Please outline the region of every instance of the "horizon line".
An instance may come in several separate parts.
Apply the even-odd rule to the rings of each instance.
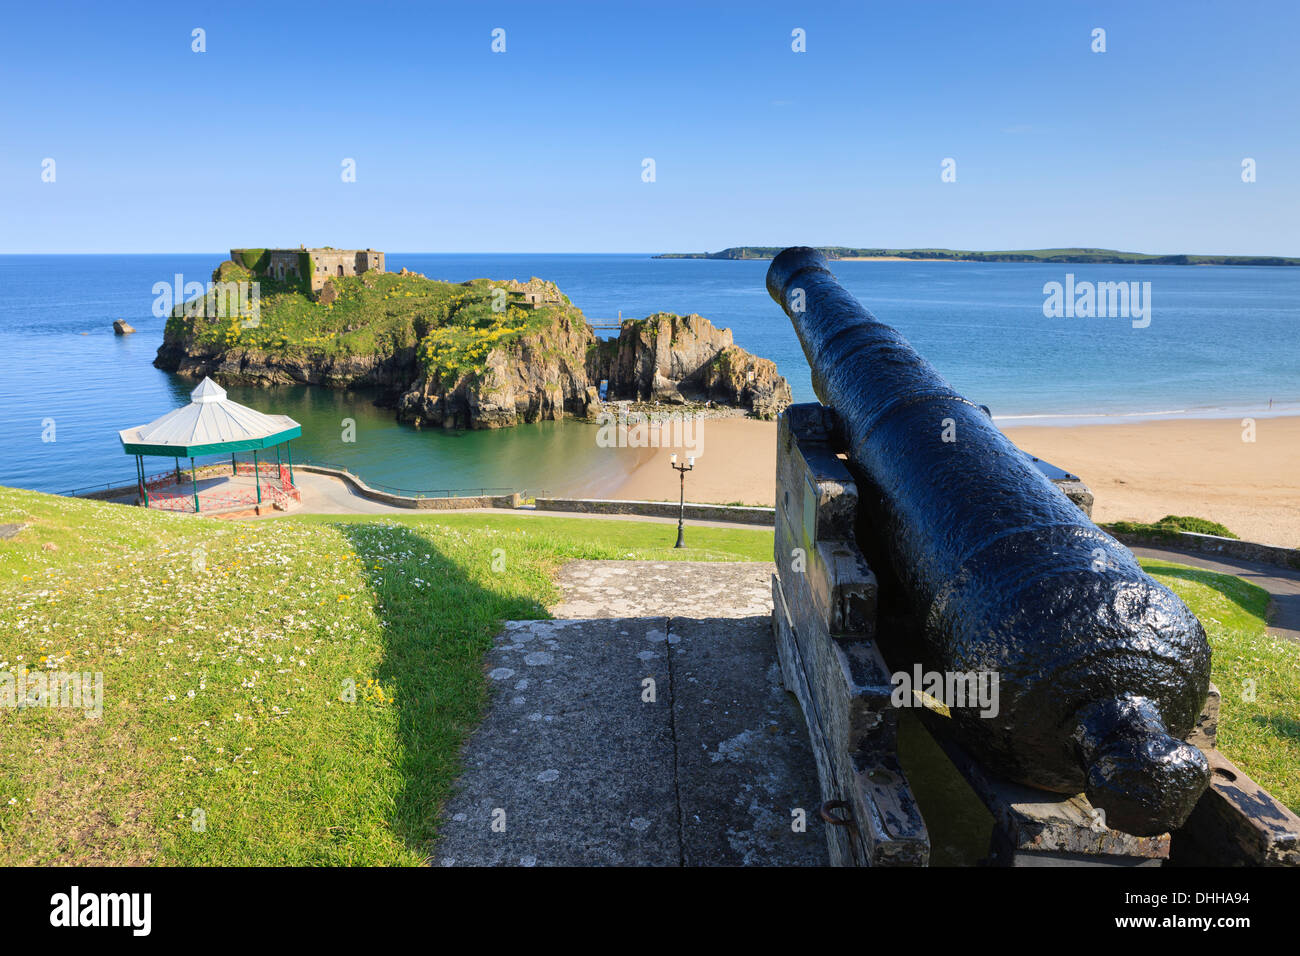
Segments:
[[[899,247],[892,251],[907,251],[930,250],[957,253],[965,252],[978,254],[1036,252],[1051,250],[1084,249],[1133,255],[1162,257],[1169,256],[1187,256],[1249,258],[1300,258],[1300,250],[1294,256],[1283,253],[1227,253],[1169,252],[1151,253],[1092,246],[1053,246],[1034,249],[958,249],[946,247],[918,247]],[[588,255],[647,256],[653,257],[712,256],[710,252],[693,252],[631,251],[557,250],[541,251],[470,250],[445,251],[431,250],[394,250],[374,249],[388,255],[494,255],[509,256]],[[172,250],[168,251],[35,251],[18,252],[0,251],[0,256],[104,256],[123,255],[158,256],[181,255],[220,255],[221,251],[207,250]],[[809,248],[875,249],[884,247],[814,245]],[[728,246],[723,249],[769,248],[761,245],[750,244],[741,246]],[[763,257],[755,257],[751,260],[719,258],[713,261],[760,261]],[[1026,264],[1022,263],[979,263],[984,264]],[[1144,264],[1140,263],[1108,263],[1113,264]],[[265,248],[296,248],[268,246]],[[924,258],[910,261],[929,261]]]

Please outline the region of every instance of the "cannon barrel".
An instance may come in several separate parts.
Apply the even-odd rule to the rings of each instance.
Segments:
[[[1209,690],[1210,650],[1201,624],[1178,597],[1143,572],[1130,552],[1087,519],[975,405],[960,395],[891,327],[875,318],[835,280],[822,253],[797,246],[778,254],[767,272],[767,290],[789,315],[805,352],[819,399],[836,410],[873,539],[885,553],[905,605],[920,623],[919,646],[906,649],[913,661],[945,674],[997,674],[998,713],[986,717],[974,708],[952,708],[952,735],[996,773],[1021,783],[1063,793],[1085,792],[1110,827],[1147,837],[1181,825],[1210,781],[1208,761],[1186,738],[1194,726]]]

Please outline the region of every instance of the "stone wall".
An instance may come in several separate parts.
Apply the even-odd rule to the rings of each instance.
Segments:
[[[1105,530],[1122,543],[1214,554],[1286,568],[1300,569],[1300,550],[1192,532],[1172,532],[1157,534],[1147,534],[1118,531],[1111,527],[1103,526]]]
[[[362,497],[391,506],[419,510],[459,510],[485,508],[501,508],[512,509],[520,507],[523,496],[517,493],[495,496],[489,495],[446,497],[417,497],[394,494],[370,487],[360,478],[347,471],[323,466],[296,464],[295,470],[334,477],[352,486]]]
[[[369,271],[384,272],[384,253],[371,250],[344,250],[310,249],[309,253],[313,264],[312,291],[317,293],[330,277],[347,276],[357,276]]]
[[[678,518],[679,503],[628,500],[545,498],[537,497],[535,510],[595,514],[636,515]],[[695,521],[703,520],[750,524],[763,527],[772,527],[774,520],[774,509],[769,507],[755,507],[691,503],[685,503],[685,518]]]
[[[300,259],[298,250],[271,250],[269,254],[269,275],[273,278],[280,280],[288,280],[300,277]]]

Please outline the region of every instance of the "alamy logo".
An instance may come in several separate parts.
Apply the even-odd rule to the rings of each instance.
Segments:
[[[0,671],[0,707],[21,709],[43,707],[77,708],[83,710],[86,716],[101,717],[103,709],[103,672],[66,672],[54,670],[41,670],[30,672],[23,666],[16,671]]]
[[[73,885],[69,893],[54,894],[50,900],[51,905],[50,924],[55,927],[131,927],[135,936],[149,936],[151,929],[151,893],[81,893],[78,886]]]
[[[1066,274],[1065,283],[1050,281],[1044,284],[1042,291],[1046,297],[1043,306],[1043,315],[1048,318],[1075,317],[1132,318],[1132,328],[1147,328],[1151,320],[1151,282],[1075,282],[1074,274]]]
[[[895,707],[924,707],[945,713],[953,708],[978,708],[982,718],[996,717],[999,712],[999,674],[990,671],[946,672],[923,671],[918,663],[911,672],[899,671],[890,676],[892,685],[891,702]]]
[[[182,313],[187,317],[205,317],[212,321],[227,318],[243,319],[243,326],[252,328],[260,325],[260,281],[209,281],[206,286],[198,281],[185,282],[183,274],[177,273],[173,282],[159,281],[151,289],[155,297],[151,312],[157,318],[166,318],[173,314],[177,306],[182,306]]]
[[[628,412],[620,408],[618,415],[602,410],[597,417],[599,427],[596,438],[597,446],[603,448],[681,448],[698,456],[703,456],[703,436],[705,415],[699,413],[687,414],[680,412],[663,413],[653,412],[646,413]]]

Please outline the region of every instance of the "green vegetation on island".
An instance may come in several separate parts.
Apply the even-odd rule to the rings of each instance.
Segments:
[[[1001,251],[976,251],[941,249],[906,249],[832,247],[816,247],[830,259],[888,259],[991,262],[1028,262],[1072,264],[1079,263],[1169,265],[1243,265],[1300,266],[1300,257],[1172,254],[1147,254],[1095,248],[1071,248]],[[785,247],[731,247],[714,253],[664,253],[653,258],[668,259],[771,259]]]
[[[425,374],[449,384],[463,375],[483,372],[492,347],[509,345],[528,335],[546,330],[563,315],[581,321],[581,313],[555,289],[551,301],[533,308],[522,307],[524,284],[480,279],[464,284],[438,281],[413,273],[370,273],[329,278],[326,295],[312,296],[305,280],[278,280],[227,259],[213,274],[214,283],[260,282],[257,316],[219,302],[220,291],[208,292],[200,306],[178,305],[167,322],[163,350],[182,346],[192,352],[222,352],[236,349],[303,362],[389,355],[413,348]],[[254,257],[263,250],[243,250],[244,258]],[[550,285],[534,279],[531,284]]]
[[[770,561],[772,531],[694,527],[688,548],[673,549],[665,525],[636,521],[484,515],[302,516],[238,523],[0,488],[0,522],[25,526],[0,549],[0,668],[103,673],[102,717],[67,707],[0,707],[0,864],[417,865],[426,861],[438,833],[437,815],[459,771],[460,748],[488,700],[482,658],[504,619],[543,619],[557,594],[550,574],[569,559]],[[1146,560],[1146,570],[1180,594],[1205,625],[1213,650],[1213,679],[1223,692],[1218,741],[1235,762],[1291,808],[1300,810],[1300,742],[1293,717],[1300,708],[1300,646],[1265,634],[1266,592],[1235,577]],[[1238,693],[1249,679],[1256,693]]]

